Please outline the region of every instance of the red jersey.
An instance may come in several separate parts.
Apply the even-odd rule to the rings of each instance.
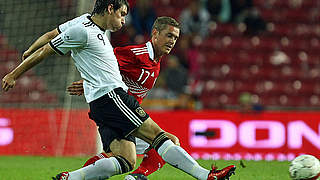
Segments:
[[[117,47],[113,50],[117,58],[120,70],[121,75],[124,82],[128,87],[128,94],[133,95],[138,101],[141,105],[143,99],[147,94],[149,90],[153,87],[159,74],[160,70],[160,64],[161,58],[158,62],[154,61],[154,52],[151,41],[144,44],[136,45],[121,47]]]

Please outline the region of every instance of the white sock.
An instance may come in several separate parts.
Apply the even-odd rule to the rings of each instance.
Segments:
[[[196,178],[200,180],[207,180],[208,175],[210,171],[201,167],[184,149],[179,146],[175,145],[171,140],[167,140],[159,147],[158,152],[161,157],[168,163],[173,166],[184,171],[185,172]]]
[[[121,173],[121,167],[118,161],[115,157],[112,157],[108,158],[104,158],[97,161],[95,163],[77,170],[75,171],[69,172],[69,179],[67,180],[96,180],[107,179],[110,177]]]

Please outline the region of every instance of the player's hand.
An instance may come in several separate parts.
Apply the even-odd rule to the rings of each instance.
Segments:
[[[67,87],[67,91],[68,91],[70,95],[76,95],[80,96],[84,94],[83,84],[83,80],[81,80],[73,82],[70,86]]]
[[[23,61],[33,53],[27,50],[23,53],[22,57],[22,61]]]
[[[177,137],[174,135],[170,133],[166,132],[165,133],[167,136],[175,145],[180,146],[180,142],[178,138],[179,137]]]
[[[10,74],[7,74],[2,80],[2,88],[4,91],[8,91],[9,89],[14,87],[16,83],[16,82],[12,74],[8,73]]]

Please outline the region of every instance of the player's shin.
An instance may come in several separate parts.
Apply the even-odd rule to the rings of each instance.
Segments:
[[[201,167],[186,151],[179,146],[175,145],[172,141],[168,139],[164,133],[160,133],[154,140],[152,144],[152,146],[156,149],[159,154],[166,162],[175,167],[182,170],[187,173],[196,178],[202,180],[206,180],[210,171]]]
[[[89,179],[106,179],[111,177],[112,176],[125,173],[130,171],[133,169],[132,168],[129,162],[124,158],[120,156],[114,156],[116,157],[104,158],[97,161],[93,164],[87,166],[75,171],[69,173],[69,179],[67,180]]]

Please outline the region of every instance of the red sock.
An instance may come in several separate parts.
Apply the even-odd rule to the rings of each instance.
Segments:
[[[100,159],[107,158],[111,157],[112,155],[104,153],[100,153],[100,154],[94,156],[87,160],[83,166],[84,167],[85,167],[94,163],[98,160]]]
[[[155,149],[150,149],[145,155],[139,167],[133,172],[130,174],[142,174],[146,176],[147,176],[158,170],[158,169],[162,168],[165,163],[166,163],[156,151]]]

